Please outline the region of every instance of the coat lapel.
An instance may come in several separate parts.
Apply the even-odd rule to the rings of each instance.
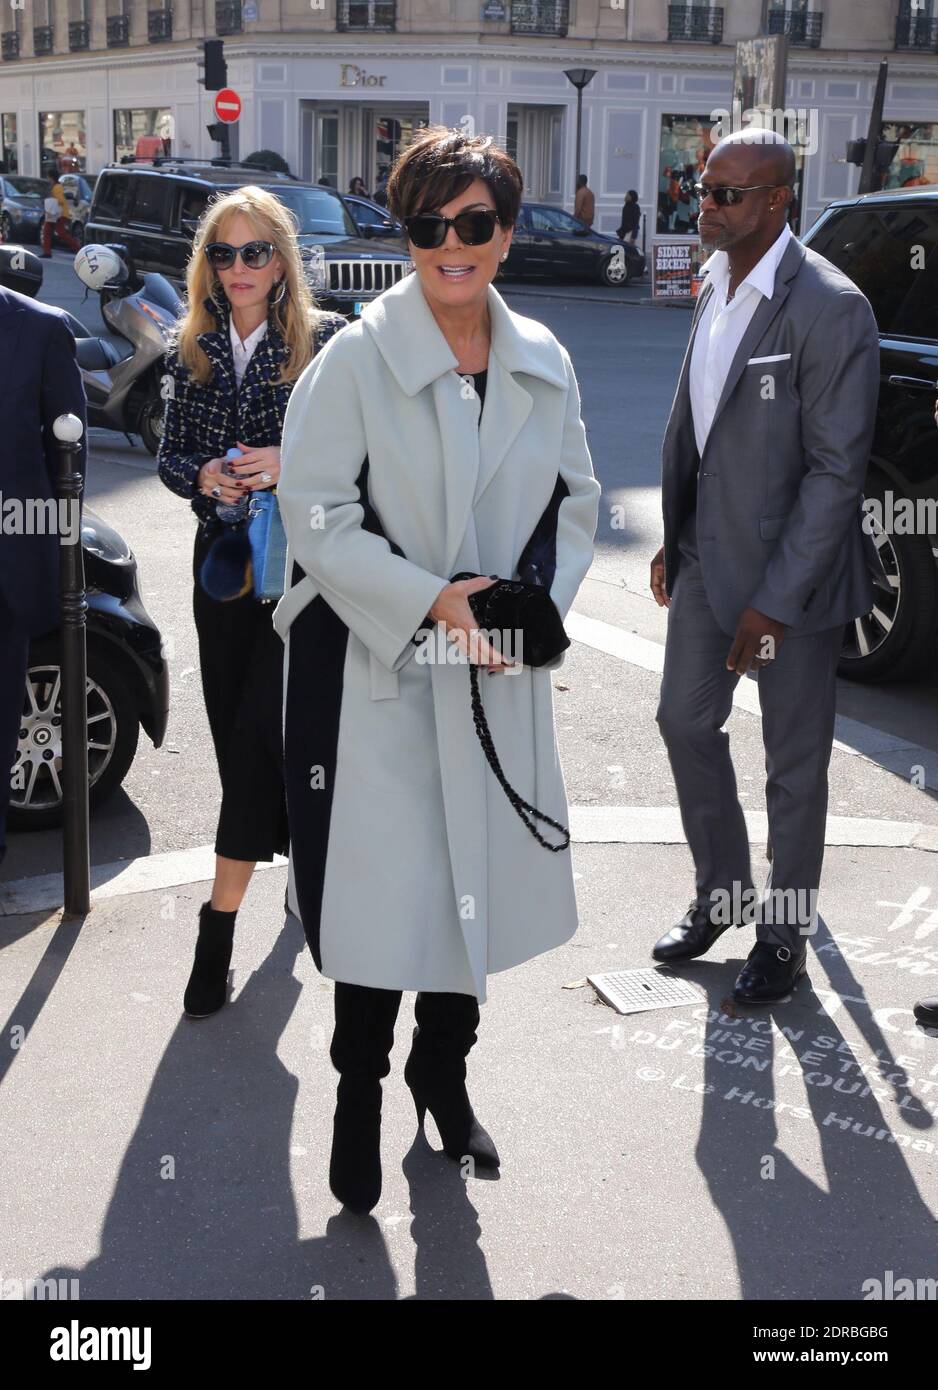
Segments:
[[[785,302],[790,292],[790,282],[800,269],[805,254],[804,247],[794,238],[780,261],[776,275],[774,293],[771,299],[761,298],[735,354],[716,408],[707,441],[713,438],[714,428],[722,411],[736,386],[749,360],[750,355],[766,333]]]
[[[565,390],[568,380],[561,351],[555,339],[539,323],[514,314],[491,284],[487,291],[492,330],[485,401],[480,427],[478,398],[465,395],[465,379],[458,374],[458,363],[425,298],[416,271],[365,307],[361,316],[398,385],[410,397],[431,385],[441,438],[446,508],[443,572],[449,575],[465,534],[472,508],[495,475],[533,410],[533,396],[516,377],[533,376]]]

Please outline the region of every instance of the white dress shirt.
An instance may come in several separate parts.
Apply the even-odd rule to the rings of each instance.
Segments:
[[[230,317],[230,339],[232,350],[234,369],[238,387],[240,388],[246,369],[255,348],[267,331],[267,321],[265,320],[242,341],[235,326],[233,313]]]
[[[737,350],[761,299],[773,297],[778,265],[790,242],[792,234],[787,223],[775,242],[737,288],[732,300],[727,301],[730,277],[728,255],[722,251],[714,252],[701,269],[712,287],[707,305],[703,308],[696,332],[690,370],[690,396],[697,448],[701,458],[727,377]]]

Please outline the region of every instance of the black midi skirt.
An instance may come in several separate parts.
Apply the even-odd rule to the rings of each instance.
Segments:
[[[247,861],[271,861],[275,854],[288,854],[289,837],[283,775],[282,710],[284,646],[272,623],[275,602],[258,600],[252,595],[225,602],[211,599],[197,581],[202,562],[218,530],[218,523],[201,524],[196,537],[193,562],[195,623],[198,636],[202,686],[222,787],[222,798],[214,851],[222,857]]]

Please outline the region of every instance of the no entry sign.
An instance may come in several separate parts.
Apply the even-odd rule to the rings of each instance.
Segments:
[[[216,94],[214,105],[216,115],[219,120],[226,123],[236,123],[240,116],[242,107],[241,98],[233,89],[224,88]]]

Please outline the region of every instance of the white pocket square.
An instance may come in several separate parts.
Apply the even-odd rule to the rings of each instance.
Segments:
[[[756,357],[748,360],[747,365],[769,363],[783,361],[791,359],[791,353],[786,353],[770,356]]]

